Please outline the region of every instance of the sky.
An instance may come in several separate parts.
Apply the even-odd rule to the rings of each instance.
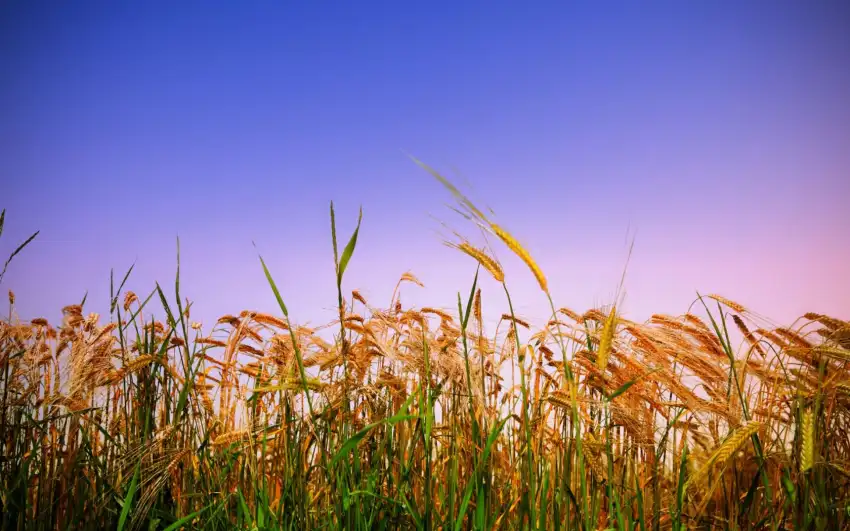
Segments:
[[[332,320],[336,298],[328,206],[334,201],[340,239],[346,241],[364,208],[358,245],[344,279],[344,291],[359,289],[372,305],[387,307],[399,276],[410,270],[426,287],[403,286],[403,304],[455,309],[458,291],[467,297],[476,268],[472,260],[443,244],[454,230],[482,244],[476,229],[449,209],[451,195],[407,156],[411,154],[441,171],[518,238],[546,273],[555,304],[580,311],[612,302],[634,240],[625,282],[624,316],[642,321],[654,313],[684,314],[699,294],[719,293],[785,324],[810,310],[850,319],[850,208],[850,7],[844,1],[580,2],[83,2],[49,3],[18,0],[0,6],[0,207],[8,210],[0,247],[3,258],[36,229],[40,236],[12,262],[0,288],[15,291],[20,318],[46,317],[58,324],[61,307],[88,297],[85,310],[108,313],[110,269],[118,280],[135,263],[127,288],[145,297],[159,280],[172,300],[178,236],[180,240],[181,293],[194,302],[192,317],[209,327],[218,316],[248,309],[279,313],[257,257],[262,252],[296,323],[317,325]],[[541,322],[549,304],[522,263],[494,241],[518,315]],[[482,281],[485,309],[493,318],[508,308],[499,285],[485,276]]]

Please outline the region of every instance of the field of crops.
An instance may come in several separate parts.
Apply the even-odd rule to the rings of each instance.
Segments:
[[[339,318],[322,330],[294,325],[272,272],[259,257],[255,274],[265,276],[281,311],[272,315],[248,310],[222,316],[211,330],[192,321],[191,303],[181,295],[178,256],[176,281],[161,282],[145,294],[123,289],[130,273],[114,278],[110,316],[86,313],[85,303],[66,306],[62,323],[17,318],[12,291],[0,327],[0,503],[3,529],[225,529],[453,529],[628,530],[689,529],[848,529],[850,521],[850,322],[811,312],[792,323],[776,325],[727,294],[701,296],[688,314],[655,316],[637,323],[618,313],[618,300],[601,309],[562,308],[549,292],[546,276],[527,251],[441,176],[422,165],[450,190],[473,229],[483,231],[493,248],[479,248],[462,236],[448,244],[469,256],[471,276],[455,301],[434,301],[455,310],[404,307],[396,299],[388,308],[376,307],[350,286],[344,271],[355,253],[360,222],[351,237],[338,235],[331,207]],[[538,282],[540,293],[552,309],[549,322],[529,323],[514,315],[510,285],[496,256],[500,251],[518,255]],[[498,329],[485,329],[481,298],[502,309]],[[482,294],[478,275],[494,276],[504,290]],[[419,282],[406,273],[398,284]]]

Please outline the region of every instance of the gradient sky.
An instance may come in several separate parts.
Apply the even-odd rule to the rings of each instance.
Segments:
[[[335,293],[328,206],[334,200],[341,238],[348,239],[361,204],[365,213],[358,247],[346,276],[345,290],[359,288],[373,304],[386,307],[398,276],[410,269],[427,288],[404,287],[403,303],[454,308],[457,290],[467,295],[475,267],[468,258],[442,245],[440,219],[472,237],[476,232],[444,206],[452,200],[440,185],[403,155],[408,151],[446,173],[524,243],[547,273],[556,304],[579,310],[611,301],[625,265],[630,234],[637,236],[627,275],[625,313],[642,320],[657,312],[683,314],[699,292],[717,292],[784,323],[809,310],[850,318],[850,172],[850,5],[846,1],[506,2],[98,2],[41,3],[21,0],[3,3],[0,14],[0,206],[7,209],[6,229],[0,242],[3,258],[32,231],[42,231],[34,244],[13,261],[1,288],[16,291],[20,317],[59,319],[61,307],[89,295],[88,311],[106,312],[111,267],[119,278],[135,262],[129,288],[144,296],[158,279],[172,295],[176,236],[181,240],[182,292],[196,303],[193,317],[209,326],[220,314],[276,309],[251,241],[263,254],[297,323],[321,324],[332,318]],[[497,247],[520,315],[539,320],[547,305],[528,270],[503,247]],[[494,314],[507,308],[496,283],[484,279],[484,297]]]

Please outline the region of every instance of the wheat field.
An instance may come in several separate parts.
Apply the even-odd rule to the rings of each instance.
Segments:
[[[192,321],[191,302],[180,296],[179,255],[176,280],[140,295],[123,289],[131,272],[113,284],[111,312],[107,317],[85,312],[85,303],[66,306],[62,323],[17,319],[13,292],[0,327],[0,417],[2,529],[117,529],[121,530],[228,529],[452,529],[626,530],[693,529],[849,529],[850,513],[850,322],[811,312],[791,324],[778,325],[736,301],[717,295],[704,295],[683,315],[658,314],[638,323],[617,312],[618,304],[581,311],[554,304],[544,273],[511,233],[493,222],[437,172],[421,164],[456,196],[458,209],[495,244],[524,261],[552,310],[549,322],[529,323],[515,315],[509,283],[492,249],[479,248],[463,237],[446,243],[468,256],[475,276],[450,305],[457,309],[405,308],[395,297],[388,308],[374,306],[356,290],[343,289],[345,268],[354,257],[360,223],[344,247],[338,240],[331,206],[339,317],[317,330],[294,325],[271,272],[260,257],[255,274],[264,275],[281,311],[272,315],[249,310],[222,316],[211,330]],[[497,329],[487,329],[482,311],[482,298],[504,309]],[[478,275],[491,275],[504,289],[483,294]],[[420,282],[407,272],[397,284]]]

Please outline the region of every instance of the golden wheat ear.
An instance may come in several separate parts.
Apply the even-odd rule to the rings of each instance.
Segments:
[[[516,254],[529,268],[535,277],[542,291],[548,294],[548,283],[542,271],[530,254],[514,237],[501,227],[495,224],[491,224],[490,227],[493,231],[514,254]]]
[[[493,277],[498,282],[504,282],[504,273],[499,263],[484,251],[473,246],[469,242],[465,241],[459,244],[447,242],[448,246],[455,248],[461,251],[474,259],[486,269]]]
[[[814,416],[812,408],[802,412],[801,433],[802,439],[801,443],[800,460],[800,468],[801,472],[805,472],[813,468],[814,462]]]

